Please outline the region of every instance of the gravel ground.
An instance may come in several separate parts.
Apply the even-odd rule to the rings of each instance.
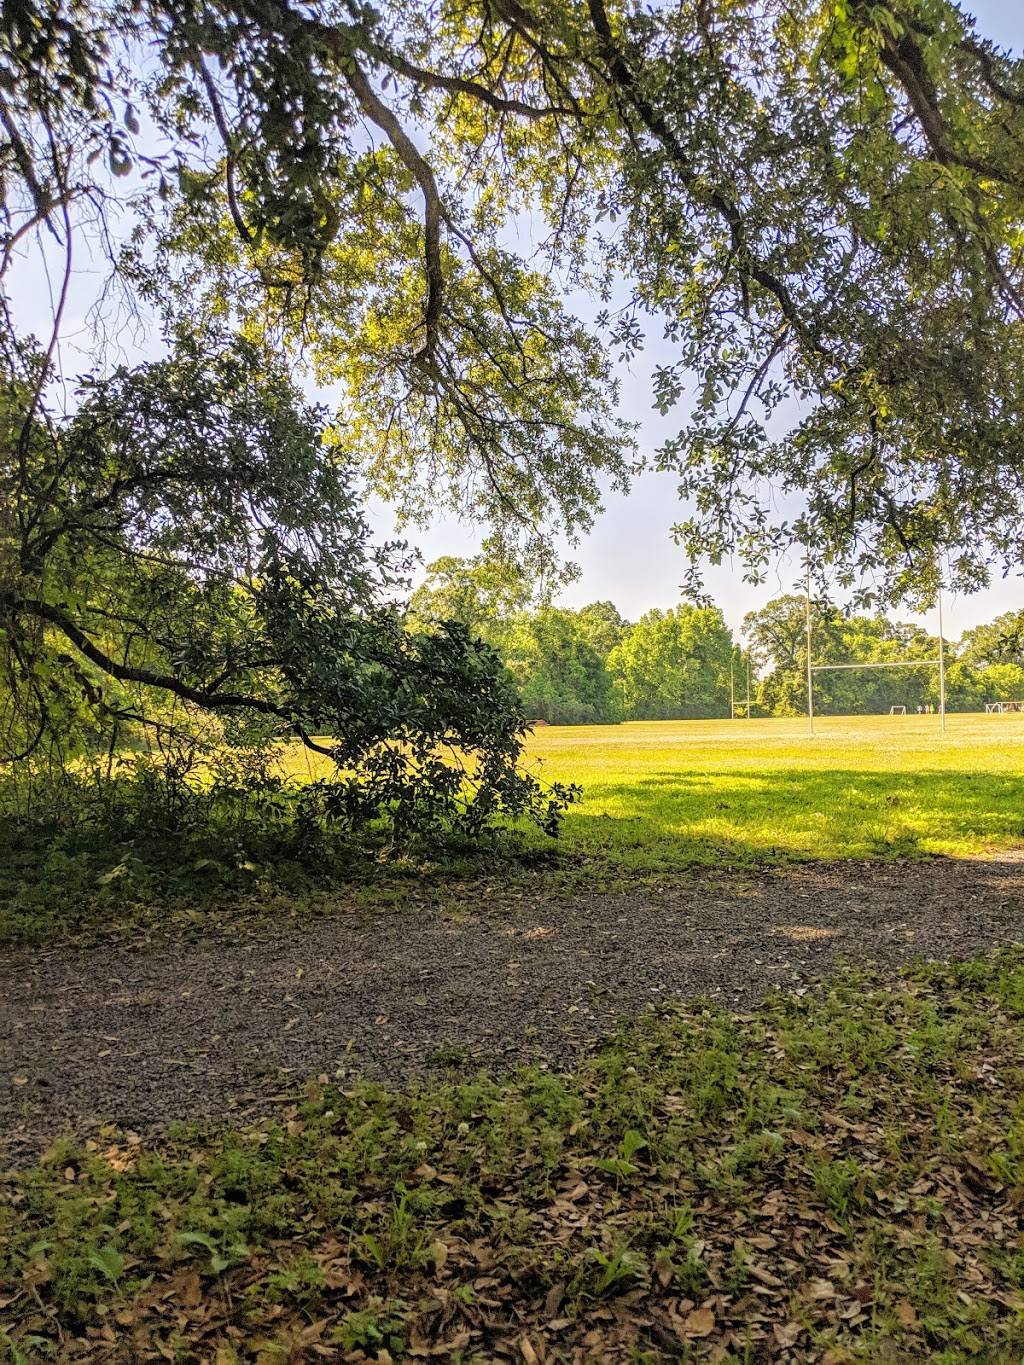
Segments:
[[[455,1067],[501,1070],[530,1059],[561,1069],[606,1034],[618,1017],[666,998],[708,996],[744,1008],[772,986],[812,981],[843,960],[894,968],[916,956],[955,956],[1024,939],[1024,860],[1003,856],[997,861],[814,865],[751,876],[692,880],[655,891],[597,895],[574,903],[488,904],[460,923],[430,911],[338,915],[258,935],[139,948],[109,947],[13,954],[0,961],[0,1163],[24,1161],[65,1131],[82,1135],[107,1122],[145,1133],[176,1119],[266,1116],[285,1092],[309,1075],[368,1076],[397,1081]]]

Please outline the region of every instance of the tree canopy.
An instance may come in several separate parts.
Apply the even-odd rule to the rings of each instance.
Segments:
[[[631,719],[687,718],[728,714],[730,662],[734,643],[719,609],[685,604],[667,611],[653,610],[645,614],[611,653],[608,663],[623,715]]]
[[[556,0],[539,8],[462,0],[381,10],[249,0],[135,4],[26,0],[6,8],[3,68],[8,256],[33,222],[61,231],[115,197],[135,201],[143,235],[117,264],[123,280],[176,316],[219,310],[250,330],[304,347],[317,378],[345,388],[341,435],[376,484],[414,516],[443,501],[489,521],[497,547],[518,540],[539,553],[547,526],[586,527],[605,478],[624,479],[630,461],[604,345],[565,310],[557,280],[601,295],[623,284],[603,322],[625,355],[660,326],[677,353],[656,375],[659,406],[693,404],[685,429],[659,453],[696,507],[678,533],[693,554],[715,558],[738,548],[754,572],[783,543],[813,544],[817,562],[873,572],[893,591],[926,592],[937,551],[966,587],[984,580],[991,559],[1020,562],[1021,197],[1024,192],[1024,66],[989,42],[953,0],[691,0],[667,10],[601,0]],[[511,252],[509,228],[526,213],[536,221],[539,254]]]

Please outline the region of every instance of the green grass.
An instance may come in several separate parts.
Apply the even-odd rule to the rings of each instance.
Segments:
[[[531,763],[549,780],[576,780],[584,786],[585,801],[566,818],[562,849],[612,874],[663,875],[695,866],[730,867],[804,860],[935,855],[969,856],[1013,846],[1024,840],[1024,715],[950,715],[943,738],[937,716],[818,718],[812,738],[803,719],[632,723],[611,727],[547,727],[537,730],[529,745]]]
[[[829,1363],[930,1360],[945,1365],[1019,1362],[1024,1351],[1024,1254],[1019,1233],[1024,1174],[1024,950],[966,964],[919,967],[894,985],[846,974],[818,997],[778,997],[741,1019],[699,1009],[645,1014],[570,1077],[527,1071],[505,1084],[485,1079],[406,1092],[363,1086],[346,1095],[319,1081],[276,1122],[243,1131],[191,1130],[152,1143],[113,1133],[80,1149],[60,1142],[38,1168],[8,1178],[0,1206],[0,1353],[14,1362],[159,1360],[273,1365],[314,1359],[639,1362],[800,1360]]]
[[[528,741],[527,764],[544,778],[582,783],[585,799],[568,813],[559,841],[522,829],[481,849],[461,847],[411,851],[381,862],[356,849],[337,847],[329,857],[255,847],[181,848],[174,840],[109,847],[95,833],[13,843],[0,867],[0,943],[42,943],[80,933],[138,932],[157,925],[209,927],[214,918],[302,915],[352,903],[378,906],[475,903],[480,895],[572,896],[662,880],[692,869],[738,869],[824,859],[983,855],[1024,843],[1024,715],[952,716],[942,737],[936,717],[819,718],[812,738],[801,720],[634,723],[613,727],[541,727]],[[324,765],[296,745],[286,751],[284,769],[300,780]]]

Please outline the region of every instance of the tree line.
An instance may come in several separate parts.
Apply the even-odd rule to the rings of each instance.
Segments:
[[[632,720],[713,718],[730,715],[733,690],[738,715],[746,711],[748,669],[752,715],[791,716],[806,712],[806,606],[802,595],[781,595],[743,618],[742,643],[735,638],[718,607],[683,603],[667,610],[651,609],[634,622],[626,620],[611,601],[595,601],[576,610],[534,598],[529,583],[482,557],[470,560],[447,555],[432,563],[409,605],[412,618],[422,624],[455,621],[496,650],[518,689],[525,713],[533,720],[556,724],[593,724]],[[852,614],[820,602],[811,605],[815,664],[874,663],[921,660],[922,668],[828,672],[815,675],[815,707],[825,714],[873,714],[904,704],[910,713],[939,704],[938,658],[939,639],[918,624],[894,621],[879,615]],[[965,632],[958,643],[945,642],[947,707],[956,710],[981,710],[987,702],[1024,700],[1024,613],[1022,609]]]

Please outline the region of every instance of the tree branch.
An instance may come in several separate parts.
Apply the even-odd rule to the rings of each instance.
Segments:
[[[280,719],[300,738],[305,746],[331,758],[334,752],[313,739],[291,709],[266,699],[236,692],[225,693],[196,689],[172,675],[120,663],[104,652],[70,617],[49,603],[4,592],[0,597],[0,608],[10,613],[27,615],[56,627],[64,636],[88,661],[108,676],[118,681],[134,683],[164,691],[204,709],[216,711],[249,710]]]
[[[427,298],[424,316],[425,340],[415,359],[426,361],[431,359],[436,347],[438,330],[443,306],[445,281],[441,258],[441,224],[443,213],[440,195],[432,169],[416,147],[395,115],[377,95],[366,75],[353,57],[349,56],[343,66],[343,73],[364,114],[383,131],[401,160],[420,186],[425,204],[424,235],[424,249],[427,284]]]

